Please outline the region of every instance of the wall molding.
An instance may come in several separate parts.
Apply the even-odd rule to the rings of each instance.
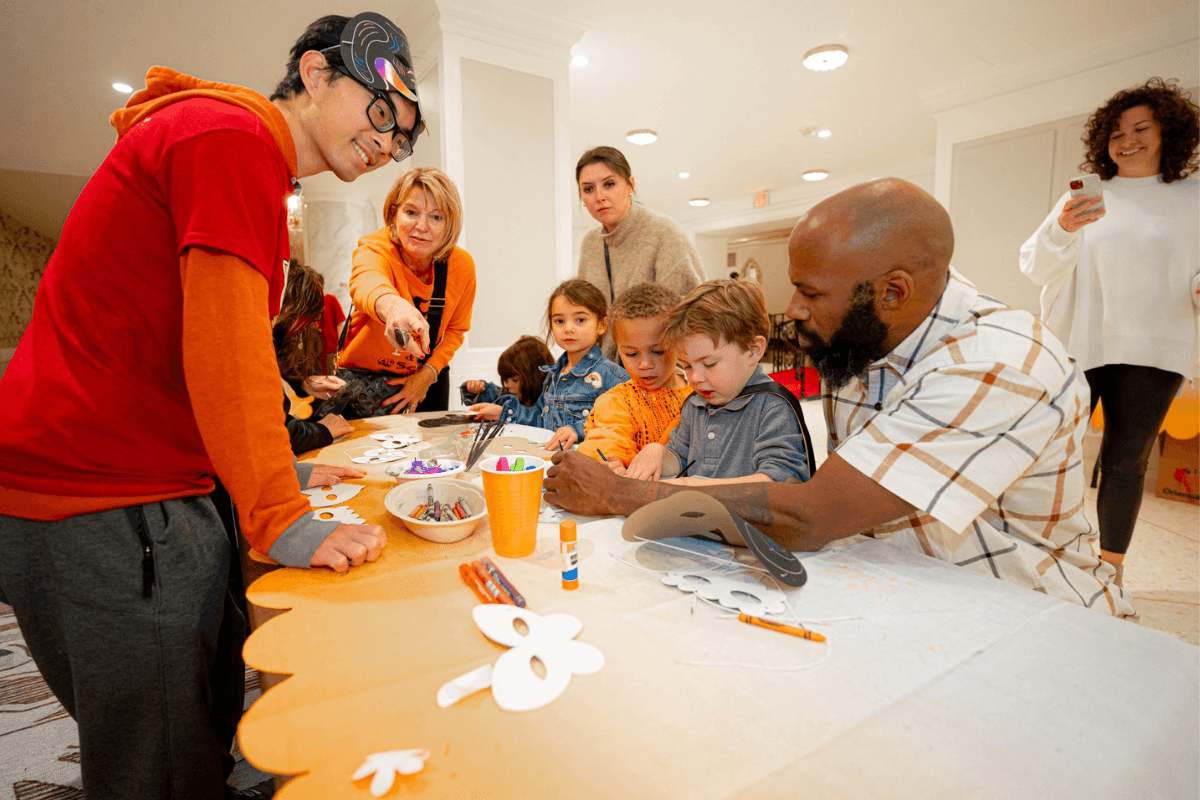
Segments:
[[[1181,10],[1175,14],[1085,45],[1052,54],[1000,71],[992,77],[921,93],[920,98],[936,113],[1095,69],[1154,51],[1197,40],[1195,11]]]

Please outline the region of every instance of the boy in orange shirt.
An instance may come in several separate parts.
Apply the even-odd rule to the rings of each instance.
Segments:
[[[651,480],[653,469],[639,462],[638,455],[648,443],[665,443],[670,432],[679,421],[682,404],[693,391],[677,369],[674,350],[661,346],[662,333],[669,315],[682,298],[675,292],[653,282],[632,286],[618,297],[610,312],[616,349],[631,380],[610,389],[598,398],[585,424],[585,440],[577,447],[580,452],[607,463],[618,474],[641,480]]]

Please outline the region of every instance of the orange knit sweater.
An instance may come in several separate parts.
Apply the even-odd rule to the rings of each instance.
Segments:
[[[693,393],[689,385],[672,389],[642,390],[632,380],[614,387],[598,398],[585,424],[585,440],[577,447],[580,452],[599,460],[598,450],[602,450],[609,459],[619,459],[626,468],[634,456],[649,443],[665,443],[671,430],[678,424],[683,403]]]

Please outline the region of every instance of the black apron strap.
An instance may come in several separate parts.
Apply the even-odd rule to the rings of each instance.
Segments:
[[[445,305],[445,300],[448,266],[448,260],[443,260],[434,263],[434,281],[433,292],[424,315],[429,325],[429,352],[432,353],[438,341]],[[421,363],[427,360],[427,356]]]
[[[610,304],[615,303],[615,290],[613,284],[613,279],[609,251],[606,241],[603,245],[605,261],[606,271],[609,284],[610,294]]]
[[[814,452],[810,434],[805,421],[802,408],[798,399],[793,393],[772,379],[772,381],[745,386],[739,395],[739,397],[762,393],[772,394],[783,398],[788,404],[794,413],[801,429],[802,437],[810,467],[810,480],[816,469],[816,456]]]

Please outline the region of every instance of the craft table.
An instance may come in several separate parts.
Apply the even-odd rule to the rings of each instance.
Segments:
[[[370,797],[369,778],[352,783],[351,776],[371,753],[414,748],[432,751],[423,772],[398,778],[386,797],[475,798],[1018,798],[1191,798],[1200,795],[1200,650],[1171,637],[876,541],[805,556],[809,583],[788,593],[790,609],[829,639],[827,645],[748,626],[664,583],[655,571],[694,564],[689,557],[621,539],[619,518],[579,521],[580,589],[561,590],[556,525],[542,524],[534,556],[517,560],[495,557],[486,527],[456,545],[435,545],[411,535],[381,507],[390,479],[375,467],[352,506],[369,522],[384,524],[390,539],[379,560],[340,576],[326,570],[277,569],[258,578],[247,593],[260,618],[245,647],[246,662],[261,670],[293,676],[266,691],[245,715],[238,734],[242,750],[256,767],[293,778],[277,792],[278,799]],[[600,648],[607,663],[597,674],[573,676],[563,695],[542,709],[507,713],[483,690],[444,710],[434,700],[440,685],[499,657],[506,649],[487,640],[471,620],[476,598],[459,580],[457,565],[484,554],[491,556],[538,614],[569,613],[584,623],[577,639]],[[359,430],[417,430],[412,417],[355,423]],[[337,442],[314,459],[335,463],[351,443]],[[696,665],[683,661],[735,662],[754,666]]]

